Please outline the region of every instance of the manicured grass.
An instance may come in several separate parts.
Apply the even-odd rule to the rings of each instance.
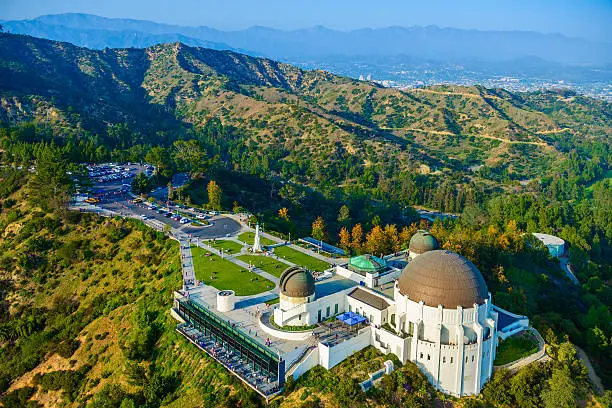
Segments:
[[[502,365],[507,364],[534,353],[538,351],[538,346],[536,341],[531,336],[523,335],[515,335],[499,343],[496,354],[496,358],[493,365]]]
[[[245,262],[253,264],[254,266],[263,270],[279,278],[283,271],[290,266],[277,260],[269,256],[257,255],[241,255],[236,258]]]
[[[208,256],[204,255],[209,251],[196,247],[191,248],[194,263],[196,278],[206,284],[214,287],[220,290],[230,289],[235,291],[236,295],[242,296],[258,294],[274,288],[274,283],[254,273],[249,272],[239,266],[216,255]],[[215,275],[215,279],[211,278]]]
[[[253,246],[255,233],[253,232],[245,232],[238,235],[238,239],[241,241]],[[263,245],[273,245],[277,243],[275,242],[270,239],[264,237],[260,237],[260,244]]]
[[[234,254],[238,254],[243,246],[240,244],[233,241],[225,240],[217,240],[214,242],[211,240],[206,243],[218,250],[222,249],[227,253]]]
[[[281,257],[300,266],[304,267],[313,271],[321,272],[326,269],[330,266],[328,263],[291,248],[287,246],[282,246],[274,249],[274,253],[280,257]]]

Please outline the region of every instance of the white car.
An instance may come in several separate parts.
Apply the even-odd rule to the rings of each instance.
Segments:
[[[206,216],[201,214],[200,214],[195,217],[198,219],[206,219]]]
[[[187,218],[182,218],[180,221],[180,223],[185,224],[191,221]]]
[[[150,218],[150,217],[144,214],[142,214],[141,217],[143,220],[146,220]]]

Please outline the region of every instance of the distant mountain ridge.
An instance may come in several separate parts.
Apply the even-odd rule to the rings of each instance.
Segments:
[[[387,57],[402,55],[423,59],[458,62],[478,60],[492,62],[506,61],[536,56],[543,60],[562,64],[590,66],[612,64],[612,44],[602,43],[556,35],[519,31],[482,31],[434,27],[392,27],[372,29],[366,28],[343,32],[319,26],[289,31],[285,31],[264,27],[253,27],[241,30],[224,31],[204,26],[196,27],[185,27],[140,20],[109,18],[86,14],[69,13],[41,16],[32,20],[3,21],[4,29],[13,33],[34,35],[44,38],[71,42],[77,45],[100,49],[107,47],[144,47],[165,42],[180,41],[189,45],[220,49],[234,49],[256,56],[262,56],[292,62],[324,58],[330,55],[348,57],[362,56]]]

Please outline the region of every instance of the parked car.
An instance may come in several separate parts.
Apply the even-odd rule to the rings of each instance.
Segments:
[[[180,221],[180,223],[185,224],[191,221],[189,219],[184,217],[184,219],[183,217]]]

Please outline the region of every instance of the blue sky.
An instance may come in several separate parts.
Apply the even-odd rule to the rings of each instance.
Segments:
[[[256,25],[287,29],[308,27],[318,25],[344,30],[366,27],[428,25],[487,30],[528,30],[549,33],[558,33],[601,41],[612,42],[612,0],[383,0],[176,0],[0,0],[0,19],[15,19],[32,18],[39,15],[72,12],[90,13],[108,17],[133,18],[180,25],[205,25],[221,29],[238,29]]]

